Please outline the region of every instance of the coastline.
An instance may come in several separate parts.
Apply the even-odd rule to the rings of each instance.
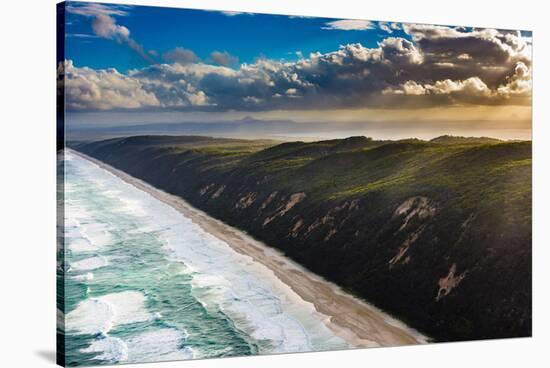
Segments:
[[[314,274],[288,258],[278,251],[256,240],[237,229],[231,227],[211,217],[202,211],[193,207],[181,198],[164,192],[107,164],[74,150],[70,152],[92,162],[105,170],[175,209],[190,219],[204,230],[226,243],[235,251],[250,257],[267,268],[296,294],[305,301],[312,304],[317,312],[328,318],[323,318],[323,323],[336,334],[354,346],[359,347],[394,346],[427,343],[429,339],[418,332],[373,306],[343,291],[340,287]]]

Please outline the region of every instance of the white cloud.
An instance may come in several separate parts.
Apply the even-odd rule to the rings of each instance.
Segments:
[[[66,34],[66,37],[80,38],[83,39],[97,38],[97,36],[89,34],[75,33],[69,33],[71,34]]]
[[[94,19],[92,23],[92,28],[94,32],[97,36],[122,42],[126,42],[129,38],[130,32],[126,27],[116,24],[115,19],[108,15],[102,14],[98,14]]]
[[[411,42],[403,38],[395,37],[389,37],[380,42],[379,44],[383,52],[384,57],[390,61],[397,64],[419,64],[423,62],[424,58],[419,49]]]
[[[125,7],[121,5],[113,5],[95,4],[78,5],[75,4],[67,6],[67,11],[71,13],[93,18],[92,23],[92,29],[97,36],[107,39],[113,40],[120,44],[125,44],[133,50],[145,60],[151,63],[153,62],[152,55],[144,50],[144,47],[132,38],[130,36],[130,31],[127,27],[117,24],[116,19],[112,16],[124,16],[129,14],[124,9]]]
[[[397,30],[401,30],[401,28],[399,24],[394,22],[378,22],[378,27],[382,30],[390,34]]]
[[[414,81],[409,80],[397,88],[389,87],[383,90],[382,94],[414,95],[422,95],[426,94],[426,88],[420,84]]]
[[[492,92],[482,80],[477,77],[472,77],[465,80],[459,81],[455,81],[448,79],[440,81],[436,81],[433,85],[426,84],[424,88],[431,93],[438,94],[449,94],[454,93],[461,92],[465,93],[470,96],[490,96]]]
[[[437,81],[432,84],[427,83],[423,84],[417,83],[416,81],[410,80],[397,87],[387,87],[382,93],[386,95],[423,96],[447,96],[451,98],[451,101],[463,102],[475,100],[477,99],[478,103],[487,102],[481,99],[490,98],[496,98],[500,97],[496,91],[492,91],[482,80],[477,77],[472,77],[465,80],[451,80],[449,79]]]
[[[64,66],[64,82],[66,103],[67,109],[80,110],[109,110],[121,108],[126,109],[130,109],[160,106],[155,94],[145,91],[140,81],[120,73],[114,69],[98,70],[97,71],[89,68],[78,68],[74,66],[72,60],[67,60]]]
[[[328,22],[321,28],[329,30],[366,30],[374,28],[373,22],[366,20],[338,20],[334,21]]]
[[[66,8],[67,12],[71,13],[90,17],[94,17],[98,15],[102,15],[127,16],[128,12],[123,10],[129,6],[111,4],[89,3],[67,3]]]
[[[231,17],[241,15],[254,15],[254,13],[247,12],[235,11],[221,11],[221,14]]]
[[[522,62],[518,62],[516,66],[514,74],[508,79],[506,84],[501,85],[498,89],[498,93],[509,98],[515,96],[530,96],[532,89],[532,83],[531,72],[529,68]]]
[[[399,23],[393,22],[391,23],[390,24],[390,28],[392,28],[394,30],[401,30],[402,28]]]

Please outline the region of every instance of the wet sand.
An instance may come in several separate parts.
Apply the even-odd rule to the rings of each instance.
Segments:
[[[395,346],[426,343],[430,339],[373,306],[345,292],[338,286],[307,270],[278,251],[256,240],[237,229],[229,226],[218,220],[195,208],[179,197],[164,192],[109,165],[74,150],[69,151],[94,163],[128,183],[169,205],[190,219],[204,230],[227,243],[235,251],[250,257],[255,261],[269,268],[277,278],[287,285],[304,300],[313,304],[317,312],[327,317],[323,319],[324,323],[337,335],[349,342],[353,346],[362,347]]]

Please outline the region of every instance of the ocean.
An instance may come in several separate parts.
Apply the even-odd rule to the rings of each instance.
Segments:
[[[226,244],[171,207],[82,157],[66,152],[57,170],[64,170],[64,195],[60,196],[64,209],[64,222],[59,240],[65,261],[58,265],[62,275],[58,307],[58,314],[64,327],[66,364],[72,366],[161,361],[342,349],[351,347],[344,340],[334,334],[322,320],[327,317],[317,313],[312,305],[304,301],[266,267],[247,256],[236,252]]]

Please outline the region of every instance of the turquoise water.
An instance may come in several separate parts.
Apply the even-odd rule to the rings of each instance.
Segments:
[[[310,304],[304,302],[262,265],[234,251],[224,242],[205,232],[195,223],[170,207],[79,156],[65,153],[65,219],[64,234],[65,274],[60,316],[65,325],[66,361],[68,365],[91,365],[188,359],[336,349],[348,347],[344,341],[332,334]]]

